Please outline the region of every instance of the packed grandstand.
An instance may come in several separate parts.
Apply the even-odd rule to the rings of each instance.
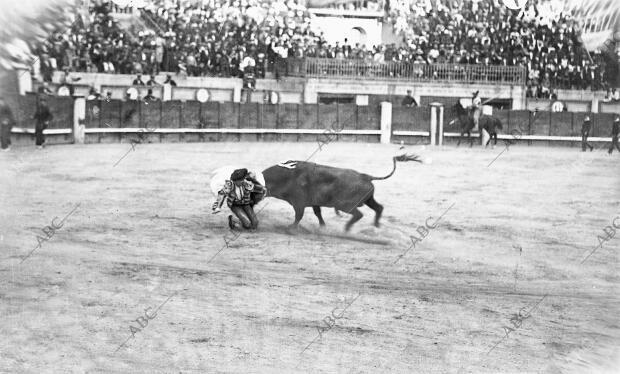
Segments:
[[[177,2],[153,0],[146,3],[139,13],[145,27],[122,27],[113,16],[114,3],[98,2],[91,5],[87,14],[79,15],[69,28],[61,28],[49,34],[48,38],[32,47],[32,53],[38,57],[41,77],[50,82],[54,70],[132,74],[156,74],[162,71],[182,73],[191,76],[223,76],[241,77],[248,72],[262,78],[287,60],[314,57],[332,59],[356,59],[372,63],[393,61],[413,65],[438,63],[524,66],[527,70],[528,96],[547,97],[557,88],[590,89],[595,90],[608,89],[609,71],[601,54],[596,51],[590,53],[582,46],[579,27],[572,14],[553,9],[549,1],[540,0],[532,2],[523,10],[513,11],[493,0],[429,2],[387,1],[383,6],[385,23],[390,24],[403,42],[369,46],[346,43],[327,44],[323,34],[312,29],[310,21],[312,16],[303,0],[272,1],[242,0],[231,1]]]

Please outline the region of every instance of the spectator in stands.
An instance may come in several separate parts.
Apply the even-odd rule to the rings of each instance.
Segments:
[[[99,94],[94,87],[91,87],[89,91],[89,95],[87,96],[87,100],[100,100],[101,98],[100,92]]]
[[[135,85],[144,86],[145,84],[141,78],[141,74],[137,74],[136,78],[133,80],[132,85],[137,86]]]
[[[403,99],[401,104],[402,106],[411,107],[416,107],[419,105],[418,104],[415,99],[412,95],[412,90],[407,90],[407,94],[404,99]]]
[[[200,72],[198,68],[198,64],[196,58],[193,53],[188,53],[186,57],[186,63],[185,63],[187,74],[190,76],[199,76]]]
[[[147,92],[147,95],[142,99],[147,103],[150,101],[158,101],[158,98],[153,95],[153,91],[150,87]]]
[[[265,15],[251,2],[233,3],[221,0],[182,3],[154,0],[140,14],[155,31],[140,32],[136,38],[121,28],[110,14],[111,2],[91,6],[90,22],[78,22],[66,33],[52,33],[47,41],[37,49],[43,81],[50,81],[54,70],[60,69],[129,74],[141,73],[178,72],[183,65],[189,75],[242,76],[250,58],[255,61],[255,73],[262,78],[265,65],[279,77],[286,72],[287,59],[313,57],[344,59],[373,59],[377,63],[392,61],[415,64],[416,68],[409,73],[421,77],[427,74],[437,75],[437,71],[421,69],[421,65],[436,62],[514,66],[525,66],[532,96],[548,97],[552,88],[606,89],[607,70],[601,53],[593,53],[591,62],[581,43],[576,19],[551,7],[548,1],[536,1],[519,13],[497,5],[497,0],[485,0],[446,2],[417,1],[411,2],[386,1],[386,19],[403,38],[403,48],[392,45],[373,46],[369,51],[349,43],[329,45],[320,33],[315,33],[310,27],[310,15],[305,7],[293,1],[264,3]],[[358,69],[355,74],[371,74],[375,69]]]
[[[54,93],[49,89],[49,85],[48,83],[44,81],[43,84],[40,85],[37,90],[37,93],[41,95],[51,95]]]
[[[549,99],[553,101],[554,101],[558,99],[557,94],[555,90],[556,89],[552,89],[550,90]]]
[[[155,80],[155,76],[151,74],[149,79],[146,84],[146,86],[156,86],[160,84]]]
[[[591,152],[593,151],[593,146],[589,144],[587,140],[591,129],[590,116],[586,115],[583,122],[581,131],[582,139],[582,152],[586,152],[586,147],[589,147]]]
[[[53,117],[47,104],[47,99],[43,96],[39,96],[37,107],[33,118],[36,122],[35,127],[35,140],[37,149],[42,149],[45,142],[43,131],[49,126],[49,122],[53,119]]]
[[[166,79],[164,83],[165,84],[170,84],[172,86],[177,86],[176,82],[172,79],[171,75],[166,75]]]
[[[4,98],[0,97],[0,146],[3,151],[7,151],[10,149],[11,141],[11,129],[15,124],[15,120],[11,109],[5,101]]]
[[[614,147],[620,152],[619,138],[620,126],[620,116],[616,114],[614,121],[612,125],[612,132],[611,137],[612,142],[608,151],[609,154],[611,155],[613,151]]]

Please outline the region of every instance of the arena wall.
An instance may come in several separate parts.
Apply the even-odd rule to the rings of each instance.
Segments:
[[[407,90],[411,89],[416,100],[423,105],[437,100],[448,106],[447,98],[459,99],[471,96],[472,92],[479,91],[483,99],[493,99],[509,103],[511,109],[549,110],[552,104],[551,100],[538,100],[525,97],[525,87],[518,85],[499,84],[495,85],[467,83],[413,82],[394,80],[366,80],[362,79],[344,80],[333,77],[311,78],[287,77],[279,80],[273,79],[257,79],[255,90],[248,93],[243,88],[243,80],[238,78],[200,77],[181,77],[172,75],[179,86],[171,88],[171,99],[190,101],[196,99],[196,91],[200,88],[206,88],[209,92],[209,100],[219,102],[252,102],[261,103],[269,101],[272,92],[276,92],[280,103],[301,104],[317,104],[321,95],[352,97],[353,101],[361,105],[365,104],[376,105],[383,101],[389,101],[396,105],[402,100]],[[76,95],[87,96],[91,86],[103,93],[110,91],[114,99],[123,99],[135,76],[131,75],[88,73],[70,73],[69,80],[74,86]],[[558,90],[558,97],[567,107],[568,111],[598,112],[601,107],[608,111],[617,111],[612,104],[602,102],[606,92],[601,91],[567,90]],[[27,71],[18,72],[20,93],[36,90]],[[163,86],[138,87],[141,97],[145,96],[148,88],[152,88],[155,97],[164,98]],[[63,72],[55,72],[52,81],[51,87],[54,92],[65,79]],[[162,73],[155,78],[159,82],[164,82],[166,73]],[[142,77],[145,82],[149,77]]]
[[[513,85],[500,85],[433,83],[428,82],[420,83],[371,80],[345,81],[334,79],[325,79],[309,78],[305,86],[304,95],[304,102],[310,104],[317,103],[318,93],[369,95],[386,95],[403,97],[409,88],[419,104],[421,96],[451,96],[457,98],[471,97],[474,91],[479,91],[480,96],[486,98],[498,98],[512,100],[512,109],[522,109],[525,105],[525,87]]]
[[[512,101],[512,109],[522,109],[526,107],[525,88],[518,85],[501,85],[450,83],[412,82],[393,80],[369,80],[359,79],[351,81],[334,78],[308,78],[304,79],[288,77],[280,80],[270,79],[257,79],[255,92],[251,94],[249,101],[243,91],[243,80],[238,78],[198,77],[190,77],[180,78],[174,75],[178,87],[172,87],[172,98],[178,100],[195,100],[196,89],[207,88],[210,94],[210,101],[233,102],[264,102],[265,94],[273,91],[279,93],[280,102],[297,104],[317,104],[320,94],[329,94],[380,97],[382,101],[387,97],[397,97],[401,100],[409,88],[419,103],[421,96],[436,96],[471,97],[473,91],[480,91],[480,95],[485,98],[505,99]],[[94,87],[100,92],[111,91],[113,99],[122,99],[135,78],[134,75],[117,75],[94,73],[71,73],[69,81],[72,81],[77,95],[87,95],[90,86]],[[52,81],[53,90],[65,79],[63,72],[56,72]],[[163,97],[162,86],[154,86],[153,90],[156,97]],[[165,81],[165,74],[160,74],[155,78],[159,82]],[[144,96],[148,87],[139,87],[140,95]],[[142,77],[145,82],[149,77]],[[378,103],[377,101],[369,100],[369,102]]]
[[[46,132],[50,143],[63,143],[84,142],[88,143],[128,141],[138,134],[150,142],[237,141],[315,141],[322,136],[334,141],[377,142],[387,139],[392,142],[424,143],[429,141],[429,125],[431,121],[431,111],[429,107],[407,107],[387,105],[375,105],[361,106],[353,104],[278,104],[181,101],[177,100],[152,102],[113,100],[86,100],[67,97],[50,97],[48,101],[54,118]],[[500,138],[514,140],[521,143],[543,142],[549,144],[576,145],[580,140],[580,129],[585,115],[589,115],[592,122],[591,141],[609,141],[614,113],[565,112],[555,113],[546,111],[510,110],[496,110],[492,113],[504,123]],[[36,95],[21,96],[15,113],[18,124],[13,130],[17,144],[32,144],[34,129],[32,115],[36,106]],[[455,118],[454,108],[445,106],[443,123],[445,142],[449,143],[459,135],[459,129],[449,122]],[[75,113],[84,113],[84,118],[77,118]],[[75,109],[77,105],[85,105],[79,110]]]

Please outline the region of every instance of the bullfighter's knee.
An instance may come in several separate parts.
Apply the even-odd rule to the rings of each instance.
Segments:
[[[241,225],[244,229],[248,229],[252,228],[252,222],[250,218],[242,211],[241,212],[237,211],[235,212],[238,218],[241,224]]]

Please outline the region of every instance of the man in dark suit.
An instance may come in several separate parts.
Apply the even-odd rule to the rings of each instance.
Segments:
[[[150,79],[147,81],[146,85],[149,86],[155,86],[159,85],[158,81],[157,83],[154,75],[150,75]]]
[[[412,95],[412,91],[411,90],[407,90],[407,94],[406,96],[401,103],[402,106],[413,107],[417,107],[418,105],[415,99]]]
[[[141,74],[137,74],[136,79],[133,80],[132,85],[137,86],[135,85],[144,86],[145,84],[141,78]]]
[[[33,117],[36,121],[35,130],[35,134],[36,144],[38,149],[42,149],[45,142],[43,131],[45,129],[49,126],[49,122],[53,119],[52,115],[47,104],[47,101],[45,97],[41,96],[39,99],[36,111]]]
[[[153,89],[149,88],[147,94],[143,99],[146,103],[150,102],[151,101],[156,101],[159,99],[153,95]]]
[[[612,135],[611,133],[612,142],[608,151],[609,154],[611,155],[613,151],[614,147],[620,152],[619,138],[620,126],[620,116],[616,114],[612,127]]]
[[[177,86],[176,82],[172,79],[171,75],[166,75],[166,79],[164,83],[165,84],[170,84],[172,86]]]

